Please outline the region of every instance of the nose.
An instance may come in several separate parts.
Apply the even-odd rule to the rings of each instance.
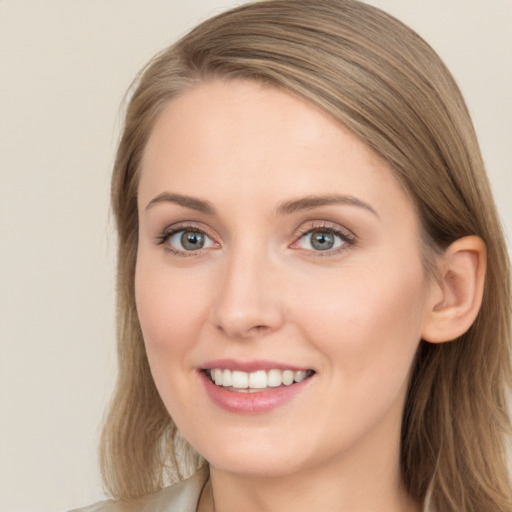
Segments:
[[[243,253],[233,254],[219,274],[218,288],[211,311],[211,321],[217,330],[230,338],[237,339],[248,339],[267,335],[279,329],[283,322],[283,313],[282,302],[277,285],[279,278],[277,270],[269,259],[248,251]]]

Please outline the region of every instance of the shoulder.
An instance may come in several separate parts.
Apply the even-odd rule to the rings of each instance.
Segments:
[[[70,511],[68,512],[181,512],[195,512],[200,495],[208,476],[208,472],[207,468],[203,468],[189,478],[185,480],[165,488],[159,492],[129,503],[111,500],[102,501],[92,505]]]

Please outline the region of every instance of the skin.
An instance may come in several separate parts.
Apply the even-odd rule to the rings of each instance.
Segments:
[[[140,230],[136,276],[136,302],[152,373],[164,403],[183,435],[210,463],[211,480],[204,491],[198,510],[229,511],[412,511],[421,509],[400,487],[399,436],[404,399],[413,358],[437,297],[422,265],[418,221],[412,202],[395,179],[392,170],[359,140],[314,107],[283,92],[248,81],[210,81],[194,88],[170,103],[156,123],[145,150],[139,189]],[[292,399],[269,412],[239,415],[216,406],[207,394],[199,372],[206,361],[223,358],[241,361],[268,360],[314,370],[314,374]],[[169,228],[187,231],[187,225],[208,235],[204,249],[187,251],[179,244],[180,234],[168,238]],[[346,200],[283,212],[282,204],[311,196],[325,197],[340,194]],[[321,251],[311,247],[311,232],[320,233],[327,228],[341,231],[334,250]],[[161,194],[177,194],[208,202],[212,211],[199,211],[192,201],[178,203]]]

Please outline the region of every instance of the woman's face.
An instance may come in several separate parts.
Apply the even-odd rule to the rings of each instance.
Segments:
[[[412,204],[388,166],[355,137],[312,106],[285,93],[248,81],[210,81],[189,91],[169,104],[154,127],[144,155],[139,191],[140,230],[136,274],[136,301],[152,374],[165,405],[183,435],[214,467],[237,474],[282,475],[325,464],[397,461],[401,417],[411,364],[429,311],[430,284],[422,267],[418,221]]]

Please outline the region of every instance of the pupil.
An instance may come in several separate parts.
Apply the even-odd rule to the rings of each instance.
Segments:
[[[184,232],[181,237],[181,242],[184,248],[188,250],[194,250],[201,249],[204,245],[204,237],[201,233],[195,232]]]
[[[311,243],[314,248],[320,250],[327,250],[331,249],[334,245],[334,237],[331,233],[325,232],[317,232],[312,235]]]

